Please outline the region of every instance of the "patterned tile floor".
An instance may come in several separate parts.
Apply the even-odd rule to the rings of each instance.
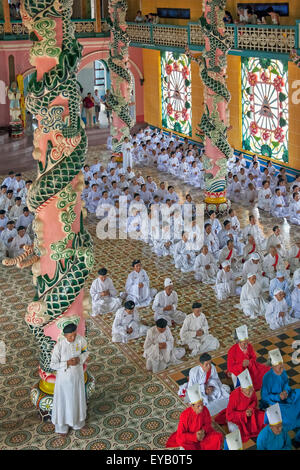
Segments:
[[[186,356],[182,363],[157,375],[147,373],[142,355],[143,339],[123,345],[111,344],[111,326],[113,318],[110,314],[88,320],[88,339],[90,354],[89,369],[96,379],[96,391],[89,403],[87,425],[82,431],[71,432],[66,439],[55,436],[51,422],[42,423],[30,402],[29,395],[31,386],[38,382],[38,352],[36,344],[24,321],[27,303],[32,300],[34,294],[30,270],[18,271],[15,267],[5,268],[0,264],[0,325],[0,338],[6,342],[7,350],[6,364],[0,367],[0,449],[162,449],[169,434],[176,430],[179,414],[185,407],[177,395],[178,385],[184,380],[190,368],[197,364],[197,359]],[[141,258],[150,278],[152,287],[162,289],[165,276],[172,276],[179,299],[179,309],[190,314],[191,301],[201,300],[212,332],[220,340],[220,348],[212,354],[221,374],[225,368],[227,350],[233,343],[233,330],[243,322],[248,325],[251,340],[259,354],[265,359],[269,348],[276,343],[282,350],[288,363],[289,375],[299,388],[300,378],[299,367],[291,366],[291,344],[299,335],[299,328],[270,331],[264,319],[250,321],[234,306],[238,301],[237,296],[226,302],[217,302],[212,288],[195,282],[192,274],[183,274],[176,269],[169,258],[157,258],[146,244],[131,240],[98,240],[95,235],[96,219],[89,214],[86,221],[87,226],[94,238],[95,266],[88,281],[88,289],[100,266],[107,266],[118,291],[123,290],[132,259]],[[156,182],[164,180],[173,183],[182,201],[185,193],[189,191],[196,202],[202,201],[202,193],[165,174],[159,174],[155,169],[141,168],[143,175],[152,175]],[[103,145],[89,149],[87,162],[107,161],[108,155]],[[154,324],[151,308],[140,309],[141,319],[149,326]],[[266,235],[271,233],[272,226],[278,221],[267,218],[262,214],[261,222]],[[285,224],[281,227],[288,241],[295,237],[297,228]],[[242,226],[247,224],[249,210],[240,206],[236,208]],[[175,340],[178,340],[179,327],[173,330]],[[255,443],[251,442],[244,447],[252,448]],[[34,176],[33,171],[24,176]]]

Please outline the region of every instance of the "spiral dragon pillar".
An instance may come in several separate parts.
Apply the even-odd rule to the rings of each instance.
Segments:
[[[130,39],[126,32],[127,24],[125,19],[128,5],[126,0],[109,0],[109,11],[111,23],[110,26],[111,33],[110,48],[108,62],[108,66],[110,71],[111,83],[111,92],[108,101],[108,103],[112,110],[112,122],[111,129],[113,153],[122,159],[121,152],[122,144],[125,138],[130,136],[130,130],[133,125],[132,119],[130,113],[130,104],[131,76],[129,72],[129,60],[128,51]]]
[[[226,182],[227,160],[232,154],[232,149],[228,142],[227,133],[229,126],[229,115],[228,104],[231,98],[226,84],[227,54],[230,48],[230,40],[226,34],[223,20],[226,0],[203,0],[203,14],[200,20],[205,41],[205,48],[201,57],[192,57],[199,65],[201,78],[204,84],[204,112],[198,130],[198,135],[204,138],[205,149],[204,154],[206,173],[205,178],[206,186],[205,201],[207,210],[216,210],[219,214],[228,211],[229,203],[226,198]]]
[[[80,117],[80,96],[76,78],[82,47],[75,38],[73,26],[71,20],[73,0],[22,0],[21,12],[24,25],[28,28],[33,45],[30,54],[30,62],[36,69],[28,87],[26,107],[37,119],[38,127],[35,131],[33,157],[38,163],[38,172],[27,198],[27,205],[35,215],[33,228],[35,236],[33,247],[26,247],[24,257],[31,256],[27,259],[17,260],[16,264],[20,267],[32,265],[33,280],[36,292],[35,297],[28,307],[25,319],[40,348],[39,369],[40,381],[31,390],[31,400],[43,416],[51,416],[55,378],[55,373],[50,366],[52,350],[67,323],[75,322],[81,335],[86,335],[85,318],[89,310],[89,303],[84,291],[84,284],[93,265],[93,252],[92,239],[83,226],[84,211],[81,199],[83,180],[81,169],[84,163],[87,149],[87,139]],[[87,398],[93,392],[94,378],[85,369],[85,375]]]

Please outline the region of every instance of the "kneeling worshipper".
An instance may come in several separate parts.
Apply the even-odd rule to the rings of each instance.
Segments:
[[[289,386],[287,373],[284,368],[283,360],[279,348],[269,351],[272,367],[265,375],[263,379],[261,394],[262,400],[269,406],[277,403],[279,404],[282,417],[282,423],[287,431],[295,429],[300,427],[300,389],[293,389]],[[297,448],[300,447],[300,431],[299,428],[292,445]]]
[[[210,413],[205,405],[204,405],[199,384],[195,384],[187,390],[187,392],[191,405],[181,413],[178,426],[177,431],[170,436],[166,444],[167,448],[181,447],[185,450],[221,450],[223,442],[223,437],[222,433],[215,431],[212,425]]]
[[[199,302],[194,302],[192,305],[193,313],[187,315],[183,323],[180,333],[181,344],[185,345],[186,344],[191,351],[191,357],[206,352],[218,349],[220,345],[218,339],[213,336],[209,333],[209,329],[206,317],[201,311],[202,304]]]
[[[292,291],[291,298],[291,303],[293,314],[293,316],[299,320],[300,318],[300,277],[298,276],[295,277],[295,273],[294,276],[294,290]]]
[[[264,411],[258,410],[258,403],[256,394],[254,390],[253,385],[249,371],[246,368],[238,377],[241,386],[231,392],[228,405],[226,411],[226,417],[229,431],[232,432],[238,427],[241,433],[242,442],[246,443],[249,439],[257,437],[264,425]]]
[[[231,269],[233,272],[235,278],[236,276],[240,275],[241,267],[239,264],[238,255],[236,250],[234,247],[234,242],[231,240],[227,240],[226,245],[220,250],[219,255],[219,262],[221,267],[224,261],[229,261],[230,263]]]
[[[289,313],[289,308],[285,299],[285,292],[279,288],[274,291],[274,297],[271,301],[267,306],[265,316],[267,322],[271,330],[274,330],[284,326],[286,326],[292,323],[299,321],[299,320],[291,317]]]
[[[289,280],[286,279],[285,276],[284,272],[282,272],[278,271],[275,278],[271,280],[270,285],[269,292],[271,299],[273,299],[275,290],[279,289],[283,291],[285,295],[285,299],[288,306],[290,307],[291,305],[291,295],[289,283]]]
[[[124,307],[119,308],[116,313],[112,327],[112,342],[117,342],[126,343],[130,340],[138,338],[145,335],[149,327],[141,324],[137,310],[135,309],[135,305],[133,301],[129,300],[125,302]]]
[[[125,293],[121,294],[121,297],[126,297],[126,300],[131,300],[135,303],[136,307],[145,307],[149,306],[154,296],[157,292],[157,290],[150,287],[150,283],[149,278],[146,272],[142,267],[140,260],[134,260],[132,264],[133,270],[128,276],[126,283],[125,289]]]
[[[77,333],[77,325],[74,323],[69,323],[63,329],[63,336],[59,338],[52,352],[50,368],[56,371],[56,378],[54,392],[52,414],[52,422],[55,426],[55,433],[67,435],[70,426],[75,430],[79,430],[85,425],[86,413],[86,400],[83,365],[88,358],[87,345],[86,339]]]
[[[188,381],[179,388],[178,394],[180,397],[184,397],[184,400],[187,404],[189,401],[187,391],[195,384],[199,385],[203,399],[203,403],[208,409],[212,417],[213,416],[226,409],[228,403],[230,392],[230,386],[221,383],[215,366],[211,361],[211,357],[208,353],[204,353],[199,357],[200,365],[192,368],[189,372],[189,376]]]
[[[277,276],[276,275],[277,271],[279,271],[289,273],[287,269],[288,262],[285,262],[278,252],[274,246],[271,246],[269,250],[269,254],[266,255],[263,262],[263,267],[264,271],[270,280]]]
[[[194,266],[195,258],[195,252],[191,248],[189,241],[189,234],[186,232],[182,232],[182,240],[175,244],[174,249],[173,255],[174,259],[175,267],[185,273],[192,271]]]
[[[292,445],[291,440],[287,431],[283,426],[281,413],[279,404],[277,403],[267,408],[266,413],[267,420],[269,424],[259,433],[257,440],[257,450],[292,450]]]
[[[144,345],[144,352],[143,356],[146,360],[146,369],[155,373],[166,369],[169,365],[181,363],[180,359],[185,355],[185,348],[174,348],[174,339],[171,333],[170,329],[167,325],[167,320],[162,318],[157,320],[155,325],[147,331],[147,334]]]
[[[175,326],[175,324],[182,324],[186,318],[186,314],[177,309],[178,301],[178,297],[177,293],[173,289],[173,283],[170,278],[166,278],[164,282],[164,290],[156,294],[152,305],[152,309],[154,312],[154,317],[155,321],[161,318],[167,319],[168,326]]]
[[[264,291],[268,291],[269,289],[269,279],[265,276],[264,275],[262,264],[261,257],[259,253],[256,252],[251,254],[248,260],[244,262],[243,267],[243,277],[246,282],[249,274],[255,274],[257,279],[260,283],[263,290]]]
[[[111,279],[112,278],[107,277],[107,268],[101,268],[98,272],[99,277],[93,281],[90,289],[90,293],[92,300],[92,316],[114,312],[121,306],[121,301]]]
[[[263,290],[261,284],[257,279],[255,274],[249,273],[247,277],[247,281],[242,288],[240,298],[240,305],[243,311],[246,316],[250,317],[250,319],[254,319],[265,314],[266,308],[267,305],[262,296]]]
[[[209,252],[207,245],[203,245],[200,254],[196,258],[194,263],[195,279],[206,284],[214,284],[216,279],[217,271],[218,270],[216,261],[214,257],[211,252]]]
[[[230,261],[224,261],[222,264],[222,269],[218,271],[214,288],[216,293],[217,300],[224,300],[231,296],[238,295],[241,291],[241,286],[236,287],[236,282],[230,266]]]
[[[238,342],[229,349],[227,359],[227,371],[231,374],[234,386],[238,386],[237,377],[243,370],[248,369],[253,382],[254,390],[257,391],[261,389],[264,374],[270,370],[270,367],[256,361],[256,354],[251,344],[248,339],[248,330],[246,325],[242,325],[235,330]]]

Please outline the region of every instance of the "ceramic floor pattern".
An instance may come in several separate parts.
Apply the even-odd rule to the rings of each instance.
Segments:
[[[1,291],[0,324],[0,338],[5,340],[7,348],[6,364],[0,367],[0,449],[163,449],[168,436],[176,429],[180,412],[185,408],[177,394],[178,385],[185,377],[191,367],[197,364],[197,359],[186,356],[182,363],[154,376],[146,372],[142,355],[144,338],[121,345],[111,343],[111,326],[114,317],[110,314],[88,320],[88,341],[90,353],[89,369],[96,379],[96,391],[89,403],[87,425],[82,431],[72,431],[65,439],[55,436],[51,422],[41,423],[36,411],[31,404],[29,396],[31,386],[38,382],[38,352],[36,344],[23,319],[28,302],[32,300],[34,291],[29,270],[20,271],[13,267],[9,268],[0,265]],[[118,290],[123,290],[127,276],[131,269],[131,263],[134,258],[141,258],[150,278],[151,286],[161,290],[165,276],[172,276],[179,299],[178,309],[190,314],[192,301],[201,300],[211,331],[220,340],[220,348],[211,355],[222,373],[226,360],[224,355],[233,342],[233,330],[243,322],[248,325],[250,338],[259,354],[265,356],[276,335],[282,342],[283,351],[290,361],[290,350],[285,350],[299,334],[299,329],[271,332],[264,319],[249,320],[234,306],[238,300],[237,296],[225,302],[217,302],[212,288],[195,281],[191,273],[183,274],[174,267],[169,258],[157,258],[146,244],[132,240],[98,240],[95,236],[96,218],[90,215],[86,218],[86,224],[94,239],[95,265],[87,284],[88,289],[100,266],[106,266]],[[156,182],[164,180],[173,183],[182,201],[185,193],[189,191],[196,202],[202,201],[202,193],[165,174],[161,174],[154,169],[140,168],[144,176],[151,174]],[[104,145],[90,149],[87,156],[88,163],[108,160]],[[139,309],[142,321],[151,326],[154,322],[151,308]],[[275,221],[261,214],[265,234],[270,234]],[[242,226],[246,225],[249,213],[248,209],[236,207]],[[291,372],[292,379],[299,386],[299,370]],[[289,226],[285,223],[282,227],[289,243]],[[179,337],[179,326],[172,330],[176,341]],[[291,239],[296,235],[297,228],[293,227]],[[34,178],[34,172],[23,175]],[[264,352],[259,351],[263,346]]]

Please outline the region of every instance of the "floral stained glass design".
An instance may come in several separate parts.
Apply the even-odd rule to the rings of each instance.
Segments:
[[[272,59],[260,58],[242,58],[242,119],[243,149],[280,161],[288,163],[288,66],[287,62]]]
[[[162,127],[190,136],[192,136],[191,105],[191,64],[190,59],[184,54],[166,51],[161,53],[161,75],[162,97]]]

